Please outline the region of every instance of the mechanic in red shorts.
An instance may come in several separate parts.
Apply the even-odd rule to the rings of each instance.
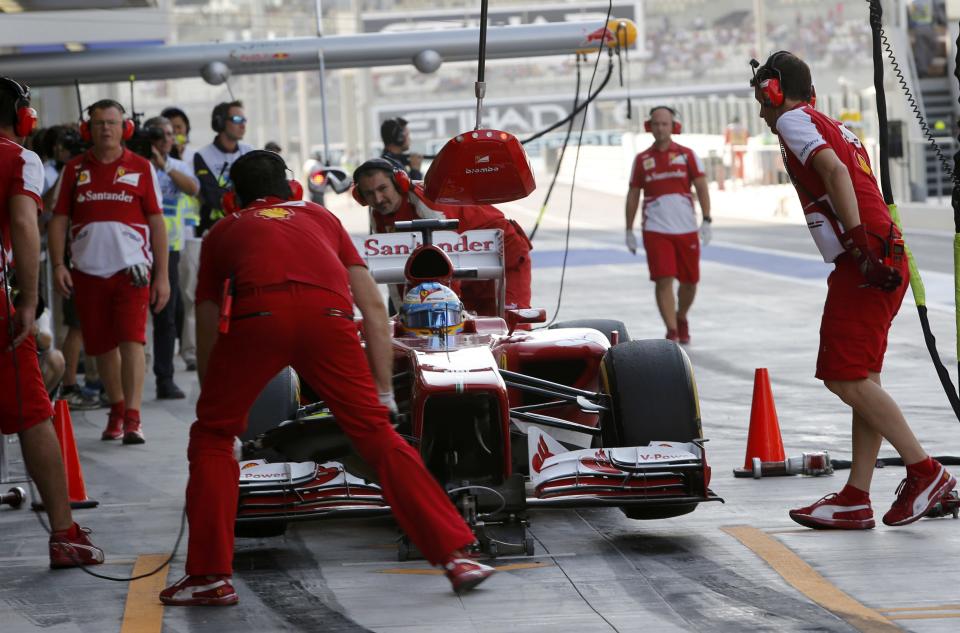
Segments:
[[[869,494],[875,463],[883,438],[891,443],[903,459],[907,473],[883,522],[888,525],[905,525],[921,518],[956,485],[956,479],[924,451],[894,400],[881,386],[880,376],[889,328],[900,306],[908,284],[908,264],[897,229],[877,185],[868,156],[858,137],[841,123],[815,110],[810,70],[805,62],[788,52],[779,51],[757,68],[751,84],[761,105],[760,115],[781,142],[786,166],[804,208],[807,224],[825,262],[833,262],[821,324],[816,376],[852,410],[852,465],[847,483],[840,493],[828,495],[810,506],[793,510],[789,514],[799,524],[815,528],[868,529],[875,525]]]
[[[40,157],[19,145],[36,124],[36,113],[30,108],[29,89],[10,78],[0,76],[0,247],[2,254],[0,269],[0,433],[6,435],[18,433],[25,466],[38,489],[50,522],[49,556],[52,569],[102,563],[104,559],[103,551],[91,543],[85,530],[73,522],[59,443],[51,421],[53,410],[41,375],[33,332],[39,297],[39,268],[40,240],[38,219],[44,176]],[[18,308],[15,312],[7,291],[6,270],[14,264],[19,289]]]
[[[65,296],[73,295],[80,319],[85,352],[95,357],[110,404],[107,426],[101,435],[103,440],[122,439],[124,444],[143,444],[140,414],[145,368],[145,331],[148,302],[159,313],[169,298],[167,237],[156,173],[149,161],[127,150],[122,143],[132,130],[132,122],[125,118],[122,105],[106,98],[87,108],[88,121],[84,122],[93,144],[91,149],[69,161],[63,169],[59,196],[49,228],[49,242],[56,289]],[[65,244],[68,221],[70,225],[71,270],[65,264]]]
[[[494,570],[465,558],[462,550],[476,539],[412,447],[392,429],[389,412],[396,407],[392,392],[393,351],[385,308],[376,285],[338,219],[322,207],[293,195],[283,160],[274,152],[255,150],[238,159],[230,171],[239,211],[228,214],[212,228],[203,241],[197,290],[198,369],[202,387],[189,444],[190,477],[186,493],[190,533],[185,577],[159,594],[162,602],[171,605],[230,605],[239,601],[231,582],[239,471],[233,440],[245,430],[248,411],[266,383],[285,366],[292,366],[320,395],[360,455],[374,468],[397,522],[432,565],[443,565],[456,592],[472,589]],[[353,317],[354,302],[364,317],[366,356]],[[227,294],[233,295],[229,316],[223,308]]]
[[[667,106],[658,106],[651,109],[645,127],[654,137],[654,144],[635,157],[626,202],[626,246],[635,255],[637,247],[633,226],[642,193],[642,234],[651,280],[655,282],[655,294],[658,308],[667,330],[665,338],[685,344],[691,341],[687,316],[695,297],[699,275],[700,239],[707,245],[711,235],[711,223],[709,190],[701,161],[693,151],[672,141],[672,134],[680,132],[680,124],[673,109]],[[692,185],[695,189],[703,217],[698,231],[696,215],[690,190]],[[674,283],[679,280],[676,301],[674,297]]]
[[[459,219],[458,232],[479,229],[499,229],[503,230],[506,308],[530,308],[531,290],[531,265],[530,252],[532,245],[521,227],[515,221],[507,219],[502,212],[490,205],[455,206],[432,203],[428,206],[413,190],[416,186],[422,192],[422,183],[411,182],[404,171],[385,158],[370,159],[355,169],[353,176],[355,201],[371,207],[371,233],[392,232],[395,222],[419,219]],[[481,315],[496,316],[496,300],[493,281],[462,283],[460,294],[466,309]],[[393,304],[400,305],[399,295]]]

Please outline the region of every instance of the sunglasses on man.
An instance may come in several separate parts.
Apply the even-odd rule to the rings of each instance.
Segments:
[[[227,116],[227,121],[231,122],[235,124],[243,124],[247,122],[247,118],[241,115],[233,115],[228,117]]]

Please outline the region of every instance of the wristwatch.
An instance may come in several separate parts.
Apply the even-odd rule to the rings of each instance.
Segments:
[[[703,218],[703,222],[710,223],[712,223],[712,217],[710,216],[704,216]]]

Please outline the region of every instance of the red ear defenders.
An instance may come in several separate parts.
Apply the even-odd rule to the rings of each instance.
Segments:
[[[782,106],[785,100],[785,96],[782,89],[782,76],[779,70],[775,65],[776,60],[785,52],[779,51],[770,57],[764,67],[768,72],[775,73],[777,76],[759,80],[757,78],[757,71],[759,64],[755,59],[750,62],[753,69],[753,80],[751,84],[759,89],[764,105],[775,108]],[[810,105],[815,107],[816,103],[816,96],[815,89],[811,85],[811,95],[809,101]]]
[[[673,119],[672,130],[671,134],[680,134],[682,129],[682,123],[677,119],[677,115],[676,111],[668,106],[657,106],[649,110],[648,119],[644,121],[644,130],[648,133],[652,132],[651,120],[650,118],[655,111],[660,109],[664,109],[670,112]]]
[[[36,110],[30,107],[30,93],[29,88],[12,79],[5,77],[0,77],[0,83],[8,87],[16,95],[16,100],[14,105],[15,113],[14,131],[16,136],[21,137],[26,137],[35,129],[38,117]]]
[[[87,108],[87,113],[88,119],[81,120],[79,127],[79,132],[82,140],[89,143],[92,140],[90,130],[89,116],[95,110],[110,107],[116,108],[123,114],[125,114],[125,109],[120,103],[110,99],[104,99],[93,104]],[[121,123],[122,133],[122,140],[127,141],[131,139],[135,131],[135,124],[133,120],[128,118],[123,118]]]
[[[353,178],[354,182],[351,192],[353,198],[360,206],[368,206],[367,202],[359,192],[357,181],[359,177],[363,176],[372,171],[383,171],[391,174],[391,179],[397,189],[401,194],[405,194],[411,190],[412,186],[409,176],[406,171],[397,167],[392,163],[384,159],[371,159],[360,166],[354,171]]]

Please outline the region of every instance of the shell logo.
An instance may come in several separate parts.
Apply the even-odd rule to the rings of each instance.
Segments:
[[[286,220],[293,216],[293,212],[287,209],[276,207],[272,207],[270,208],[261,209],[256,212],[256,216],[266,219],[275,219]]]
[[[872,175],[872,171],[870,167],[867,163],[863,156],[858,154],[857,157],[860,168],[868,175]]]

